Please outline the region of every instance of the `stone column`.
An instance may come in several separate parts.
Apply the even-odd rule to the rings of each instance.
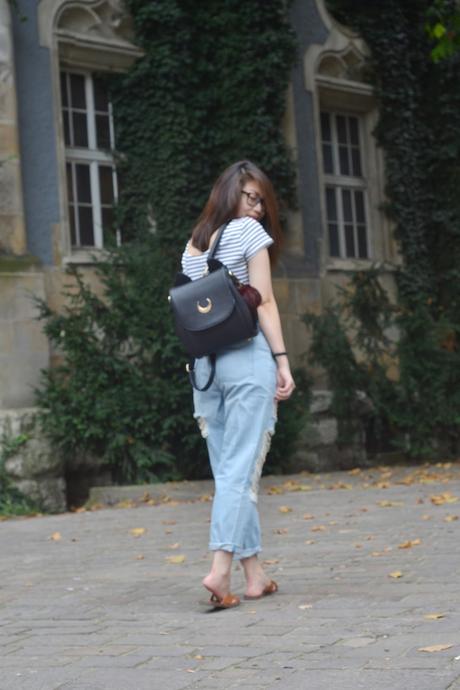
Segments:
[[[13,44],[11,21],[11,11],[7,0],[0,0],[0,254],[22,255],[26,253],[26,239],[22,200],[22,191],[18,137],[18,126],[16,102]]]

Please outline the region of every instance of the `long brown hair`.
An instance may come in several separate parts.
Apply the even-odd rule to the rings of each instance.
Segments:
[[[275,242],[269,248],[270,259],[273,266],[279,253],[282,237],[282,233],[279,220],[278,205],[272,183],[262,170],[250,161],[244,160],[235,163],[225,169],[214,184],[207,202],[192,232],[192,245],[201,251],[207,251],[212,233],[223,224],[235,218],[241,201],[241,192],[245,184],[249,181],[254,181],[259,184],[265,207],[265,213],[261,223]]]

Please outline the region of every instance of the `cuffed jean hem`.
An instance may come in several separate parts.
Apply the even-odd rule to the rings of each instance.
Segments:
[[[236,560],[248,558],[252,556],[256,555],[262,551],[261,547],[254,547],[241,550],[233,544],[219,544],[209,543],[209,551],[214,551],[221,550],[229,552],[233,554],[233,559]]]

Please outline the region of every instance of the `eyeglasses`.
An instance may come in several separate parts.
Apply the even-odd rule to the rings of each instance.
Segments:
[[[246,195],[248,205],[252,208],[256,207],[260,202],[262,208],[265,208],[265,203],[264,201],[259,195],[252,192],[248,192],[244,190],[241,190],[241,193]]]

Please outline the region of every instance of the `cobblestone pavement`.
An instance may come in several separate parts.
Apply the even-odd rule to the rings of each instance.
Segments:
[[[1,522],[0,532],[0,690],[165,690],[227,688],[309,690],[460,690],[460,464],[420,467],[269,478],[263,479],[260,498],[267,570],[280,586],[279,594],[226,611],[209,612],[201,581],[210,561],[206,550],[210,505],[210,483],[187,483],[149,489],[150,497],[137,487],[118,507]],[[242,571],[235,565],[232,589],[243,594]]]

